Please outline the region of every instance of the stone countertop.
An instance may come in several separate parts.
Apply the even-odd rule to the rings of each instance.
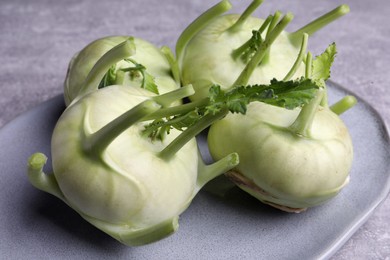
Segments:
[[[125,1],[77,0],[54,1],[44,0],[1,0],[0,8],[0,128],[18,115],[57,95],[62,93],[62,87],[68,63],[73,54],[94,39],[110,35],[132,35],[149,40],[159,46],[164,44],[173,48],[177,37],[190,21],[212,4],[206,1],[142,0]],[[294,1],[282,0],[276,2],[267,0],[256,14],[263,17],[279,8],[282,12],[292,11],[295,15],[291,30],[298,27],[340,4],[345,3],[350,6],[352,12],[309,39],[309,48],[314,53],[320,53],[331,42],[336,42],[338,47],[338,55],[332,71],[332,79],[368,102],[378,111],[388,126],[390,122],[390,81],[387,74],[390,67],[390,53],[387,48],[390,44],[390,29],[389,23],[390,2],[385,0],[367,1],[363,0],[325,1],[298,0]],[[367,221],[331,259],[390,259],[390,196],[375,211]],[[233,0],[235,11],[240,12],[250,1]]]

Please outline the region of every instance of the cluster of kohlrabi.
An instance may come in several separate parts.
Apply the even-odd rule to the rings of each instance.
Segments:
[[[209,151],[215,160],[234,150],[240,157],[240,164],[226,175],[241,188],[260,200],[285,211],[299,212],[309,207],[318,205],[332,198],[348,183],[353,154],[352,143],[347,129],[338,116],[356,103],[356,98],[348,96],[330,108],[327,103],[326,82],[330,75],[330,67],[336,53],[336,44],[331,44],[323,54],[313,60],[311,53],[306,51],[309,36],[348,12],[348,6],[342,5],[318,18],[295,32],[289,33],[284,30],[294,17],[290,12],[283,16],[279,11],[264,20],[250,16],[263,0],[254,0],[241,15],[233,14],[221,15],[231,8],[229,1],[223,1],[209,9],[189,26],[178,40],[176,50],[180,67],[183,84],[193,84],[196,93],[190,98],[195,101],[206,96],[209,86],[217,84],[226,90],[235,88],[240,85],[265,83],[275,79],[284,81],[304,77],[316,81],[321,87],[315,98],[301,109],[289,110],[261,103],[251,103],[245,117],[231,114],[211,126],[208,136]]]
[[[329,108],[326,103],[326,82],[335,53],[335,46],[331,45],[323,54],[314,59],[306,52],[307,36],[348,10],[344,5],[291,35],[283,31],[293,16],[289,14],[280,19],[281,13],[276,13],[264,21],[250,16],[261,1],[255,0],[242,15],[219,16],[230,8],[229,2],[223,1],[205,13],[184,31],[177,44],[176,58],[166,46],[160,49],[147,41],[134,37],[116,36],[99,39],[89,44],[71,59],[64,86],[64,98],[67,107],[57,122],[52,136],[51,153],[53,173],[45,174],[43,170],[47,157],[41,153],[32,154],[28,164],[28,176],[34,186],[59,198],[92,224],[126,245],[142,245],[164,238],[177,230],[179,216],[189,205],[194,197],[206,183],[224,173],[242,188],[261,200],[284,209],[295,210],[315,205],[334,195],[347,181],[346,177],[352,158],[352,147],[347,130],[337,115],[353,104],[348,98]],[[198,150],[195,136],[210,126],[209,145],[215,160],[213,164],[205,165]],[[183,104],[183,98],[189,98],[192,102]]]
[[[140,245],[153,242],[172,234],[178,227],[178,218],[201,188],[212,179],[236,166],[240,160],[234,152],[210,165],[205,165],[200,157],[195,136],[230,112],[245,113],[247,105],[254,101],[265,102],[283,107],[299,106],[308,102],[319,86],[310,79],[285,82],[275,81],[271,84],[244,86],[225,92],[217,85],[210,87],[210,94],[197,102],[182,105],[182,99],[195,94],[191,85],[179,88],[179,73],[177,64],[171,52],[166,48],[159,49],[143,40],[132,37],[110,37],[98,40],[88,45],[71,60],[64,88],[64,96],[67,107],[57,122],[52,136],[51,153],[53,173],[45,174],[43,170],[47,157],[41,153],[35,153],[29,159],[28,176],[34,186],[59,198],[92,224],[126,245]],[[290,97],[287,101],[281,97]],[[300,93],[306,96],[302,99]]]

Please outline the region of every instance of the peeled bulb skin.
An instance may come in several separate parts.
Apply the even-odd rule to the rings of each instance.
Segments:
[[[218,84],[225,90],[229,88],[236,80],[246,65],[239,57],[235,61],[232,57],[232,51],[238,48],[251,38],[252,34],[252,30],[258,30],[264,21],[261,19],[250,17],[245,21],[242,28],[238,31],[231,32],[227,30],[236,22],[239,17],[236,13],[217,17],[211,21],[206,28],[198,33],[187,45],[183,59],[182,68],[182,81],[184,85],[192,84],[196,90],[196,94],[191,96],[191,100],[198,100],[207,96],[209,88],[213,84]],[[271,46],[268,59],[257,67],[250,78],[248,84],[268,84],[274,78],[281,80],[288,73],[295,61],[300,49],[300,40],[296,43],[291,40],[286,32],[282,32]],[[294,78],[304,75],[304,67],[302,64],[296,72]]]
[[[111,86],[92,93],[72,105],[65,111],[54,130],[52,141],[52,157],[54,174],[65,201],[90,222],[126,244],[139,244],[152,242],[160,238],[146,235],[145,241],[137,239],[124,239],[127,235],[131,236],[139,230],[145,230],[169,223],[168,227],[172,226],[172,233],[177,227],[177,217],[186,208],[196,192],[196,187],[198,160],[196,140],[189,141],[168,163],[157,156],[158,152],[178,135],[178,131],[173,130],[162,143],[158,141],[152,143],[148,138],[140,137],[142,124],[137,124],[131,127],[116,138],[107,148],[104,152],[102,162],[93,157],[88,158],[80,144],[85,136],[96,131],[132,107],[149,98],[152,94],[145,90],[137,88],[123,88],[123,86]]]
[[[353,154],[352,143],[347,129],[339,117],[328,109],[320,108],[316,113],[309,136],[303,137],[296,134],[288,129],[297,117],[299,110],[289,110],[274,107],[261,103],[252,103],[245,116],[231,114],[211,127],[208,137],[209,149],[214,159],[218,159],[233,150],[240,155],[240,164],[232,171],[227,174],[238,186],[261,201],[286,211],[299,212],[307,208],[321,204],[333,197],[348,183]]]
[[[110,36],[93,41],[81,50],[80,52],[76,53],[70,62],[64,86],[64,91],[65,101],[68,106],[79,94],[82,86],[89,73],[95,64],[103,55],[116,46],[130,38],[127,36]],[[148,73],[154,77],[156,83],[159,87],[160,94],[166,93],[179,87],[172,77],[170,73],[171,68],[165,56],[156,46],[145,40],[133,37],[135,46],[136,47],[135,54],[128,58],[132,59],[146,67]],[[117,62],[117,68],[128,67],[132,65],[124,61]],[[125,81],[122,85],[129,85],[129,82]]]

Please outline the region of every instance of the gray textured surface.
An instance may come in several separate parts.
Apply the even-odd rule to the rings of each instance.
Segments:
[[[164,44],[173,47],[180,32],[189,22],[211,4],[204,1],[175,1],[171,0],[161,1],[154,0],[146,1],[137,0],[129,1],[121,0],[115,1],[71,0],[62,1],[36,0],[27,1],[17,0],[1,0],[0,5],[0,127],[18,115],[62,92],[62,84],[70,57],[86,44],[95,39],[107,35],[126,34],[144,38],[158,45]],[[388,108],[390,101],[388,70],[390,66],[390,53],[388,49],[390,42],[390,28],[388,24],[390,9],[390,2],[383,0],[367,1],[361,0],[331,1],[289,0],[275,1],[266,0],[261,10],[256,13],[263,17],[273,10],[292,11],[296,16],[291,29],[297,28],[319,15],[341,3],[348,3],[352,9],[350,14],[334,24],[324,29],[310,40],[310,48],[315,53],[322,51],[332,40],[338,44],[339,54],[332,73],[332,79],[366,100],[376,108],[388,124],[390,123],[390,112]],[[334,255],[333,259],[390,259],[390,198],[388,198],[350,240]],[[241,11],[248,1],[234,0],[235,10]]]

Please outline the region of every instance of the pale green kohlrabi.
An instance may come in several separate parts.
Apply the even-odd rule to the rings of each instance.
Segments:
[[[343,187],[348,183],[350,170],[353,159],[353,145],[347,128],[338,115],[355,105],[356,99],[351,96],[346,96],[338,102],[329,107],[327,103],[325,80],[330,76],[330,68],[336,53],[335,45],[331,44],[327,49],[313,61],[310,53],[307,54],[305,76],[317,82],[321,87],[316,97],[309,103],[300,108],[289,110],[272,106],[262,103],[249,104],[247,113],[245,117],[230,114],[220,121],[211,126],[208,136],[208,143],[211,155],[216,161],[231,151],[237,152],[240,157],[240,164],[233,170],[226,174],[231,180],[241,188],[261,201],[288,212],[300,212],[310,207],[322,204],[338,194]]]
[[[151,138],[145,134],[144,129],[149,120],[155,120],[161,117],[161,113],[172,112],[172,108],[164,108],[177,99],[181,99],[194,93],[192,87],[186,87],[158,96],[146,90],[135,87],[129,88],[117,85],[111,85],[83,96],[65,110],[55,127],[52,138],[51,154],[53,174],[43,174],[43,168],[46,162],[46,156],[41,153],[36,153],[29,158],[28,175],[31,182],[37,188],[54,195],[62,200],[76,211],[85,219],[95,226],[126,245],[142,245],[159,240],[175,232],[178,227],[178,217],[187,207],[196,194],[205,183],[238,163],[238,157],[234,153],[213,164],[205,166],[198,155],[198,149],[194,136],[197,132],[192,130],[181,132],[175,129],[169,129],[170,134],[163,138]]]
[[[64,85],[64,96],[66,105],[68,105],[74,100],[94,90],[110,85],[134,86],[143,88],[157,94],[162,94],[171,91],[180,87],[179,81],[179,74],[177,64],[170,49],[165,46],[160,49],[148,41],[136,37],[120,36],[110,36],[93,41],[76,54],[70,61]]]
[[[222,89],[229,89],[248,84],[258,84],[269,81],[275,78],[284,81],[304,76],[323,86],[314,102],[302,109],[289,110],[278,108],[261,103],[249,104],[246,117],[230,114],[220,121],[211,126],[208,137],[209,148],[213,158],[217,159],[230,151],[236,151],[240,157],[240,163],[234,170],[227,174],[236,184],[260,200],[284,210],[298,212],[306,208],[320,204],[337,194],[348,181],[349,170],[352,162],[352,144],[346,127],[337,115],[355,105],[356,99],[348,96],[329,109],[327,103],[325,82],[330,76],[330,67],[335,54],[335,44],[331,45],[323,54],[313,61],[310,52],[306,54],[308,37],[321,28],[349,11],[348,6],[342,5],[291,34],[284,30],[294,17],[289,13],[281,18],[281,13],[277,12],[264,21],[250,16],[253,11],[261,4],[262,0],[254,0],[242,15],[220,15],[231,8],[228,1],[222,1],[202,15],[187,28],[177,42],[176,51],[182,73],[182,83],[192,83],[197,93],[190,98],[197,101],[207,94],[208,85],[220,84]]]
[[[224,90],[238,85],[257,84],[267,84],[274,78],[282,80],[304,76],[304,65],[302,61],[304,54],[301,49],[306,48],[307,37],[350,11],[348,5],[342,5],[295,31],[291,33],[284,30],[294,17],[290,12],[283,16],[279,11],[265,19],[256,18],[251,15],[264,0],[254,0],[242,14],[231,14],[221,15],[231,8],[229,1],[223,0],[200,16],[183,31],[176,44],[176,53],[181,72],[181,80],[184,85],[192,84],[196,92],[190,100],[198,100],[206,96],[209,87],[214,84],[219,84]]]
[[[270,106],[262,103],[254,103],[249,106],[245,117],[238,115],[230,114],[210,127],[208,138],[208,144],[212,157],[217,160],[232,151],[238,152],[240,159],[240,164],[233,170],[227,173],[228,178],[244,190],[261,201],[288,212],[300,212],[306,208],[322,204],[339,193],[339,191],[349,182],[349,174],[353,157],[353,148],[351,139],[347,128],[337,114],[326,108],[319,106],[325,90],[320,90],[317,97],[302,109],[289,110]],[[336,104],[341,107],[345,110],[346,105]]]
[[[193,89],[190,85],[162,95],[156,95],[149,91],[140,88],[112,85],[92,92],[80,98],[65,110],[55,127],[52,139],[52,152],[53,174],[43,174],[43,168],[47,158],[39,152],[30,157],[28,175],[31,182],[35,187],[52,194],[63,200],[89,222],[123,243],[129,245],[140,245],[156,241],[177,230],[179,213],[183,212],[200,188],[210,180],[234,167],[239,163],[237,153],[232,153],[210,165],[205,165],[200,158],[194,136],[230,112],[245,114],[247,104],[254,101],[266,102],[278,106],[300,106],[312,98],[318,85],[310,79],[302,79],[298,81],[280,82],[274,81],[269,85],[258,85],[236,88],[226,93],[217,86],[211,87],[209,97],[199,101],[182,105],[170,106],[175,101],[194,94]],[[297,93],[305,94],[305,100]]]

